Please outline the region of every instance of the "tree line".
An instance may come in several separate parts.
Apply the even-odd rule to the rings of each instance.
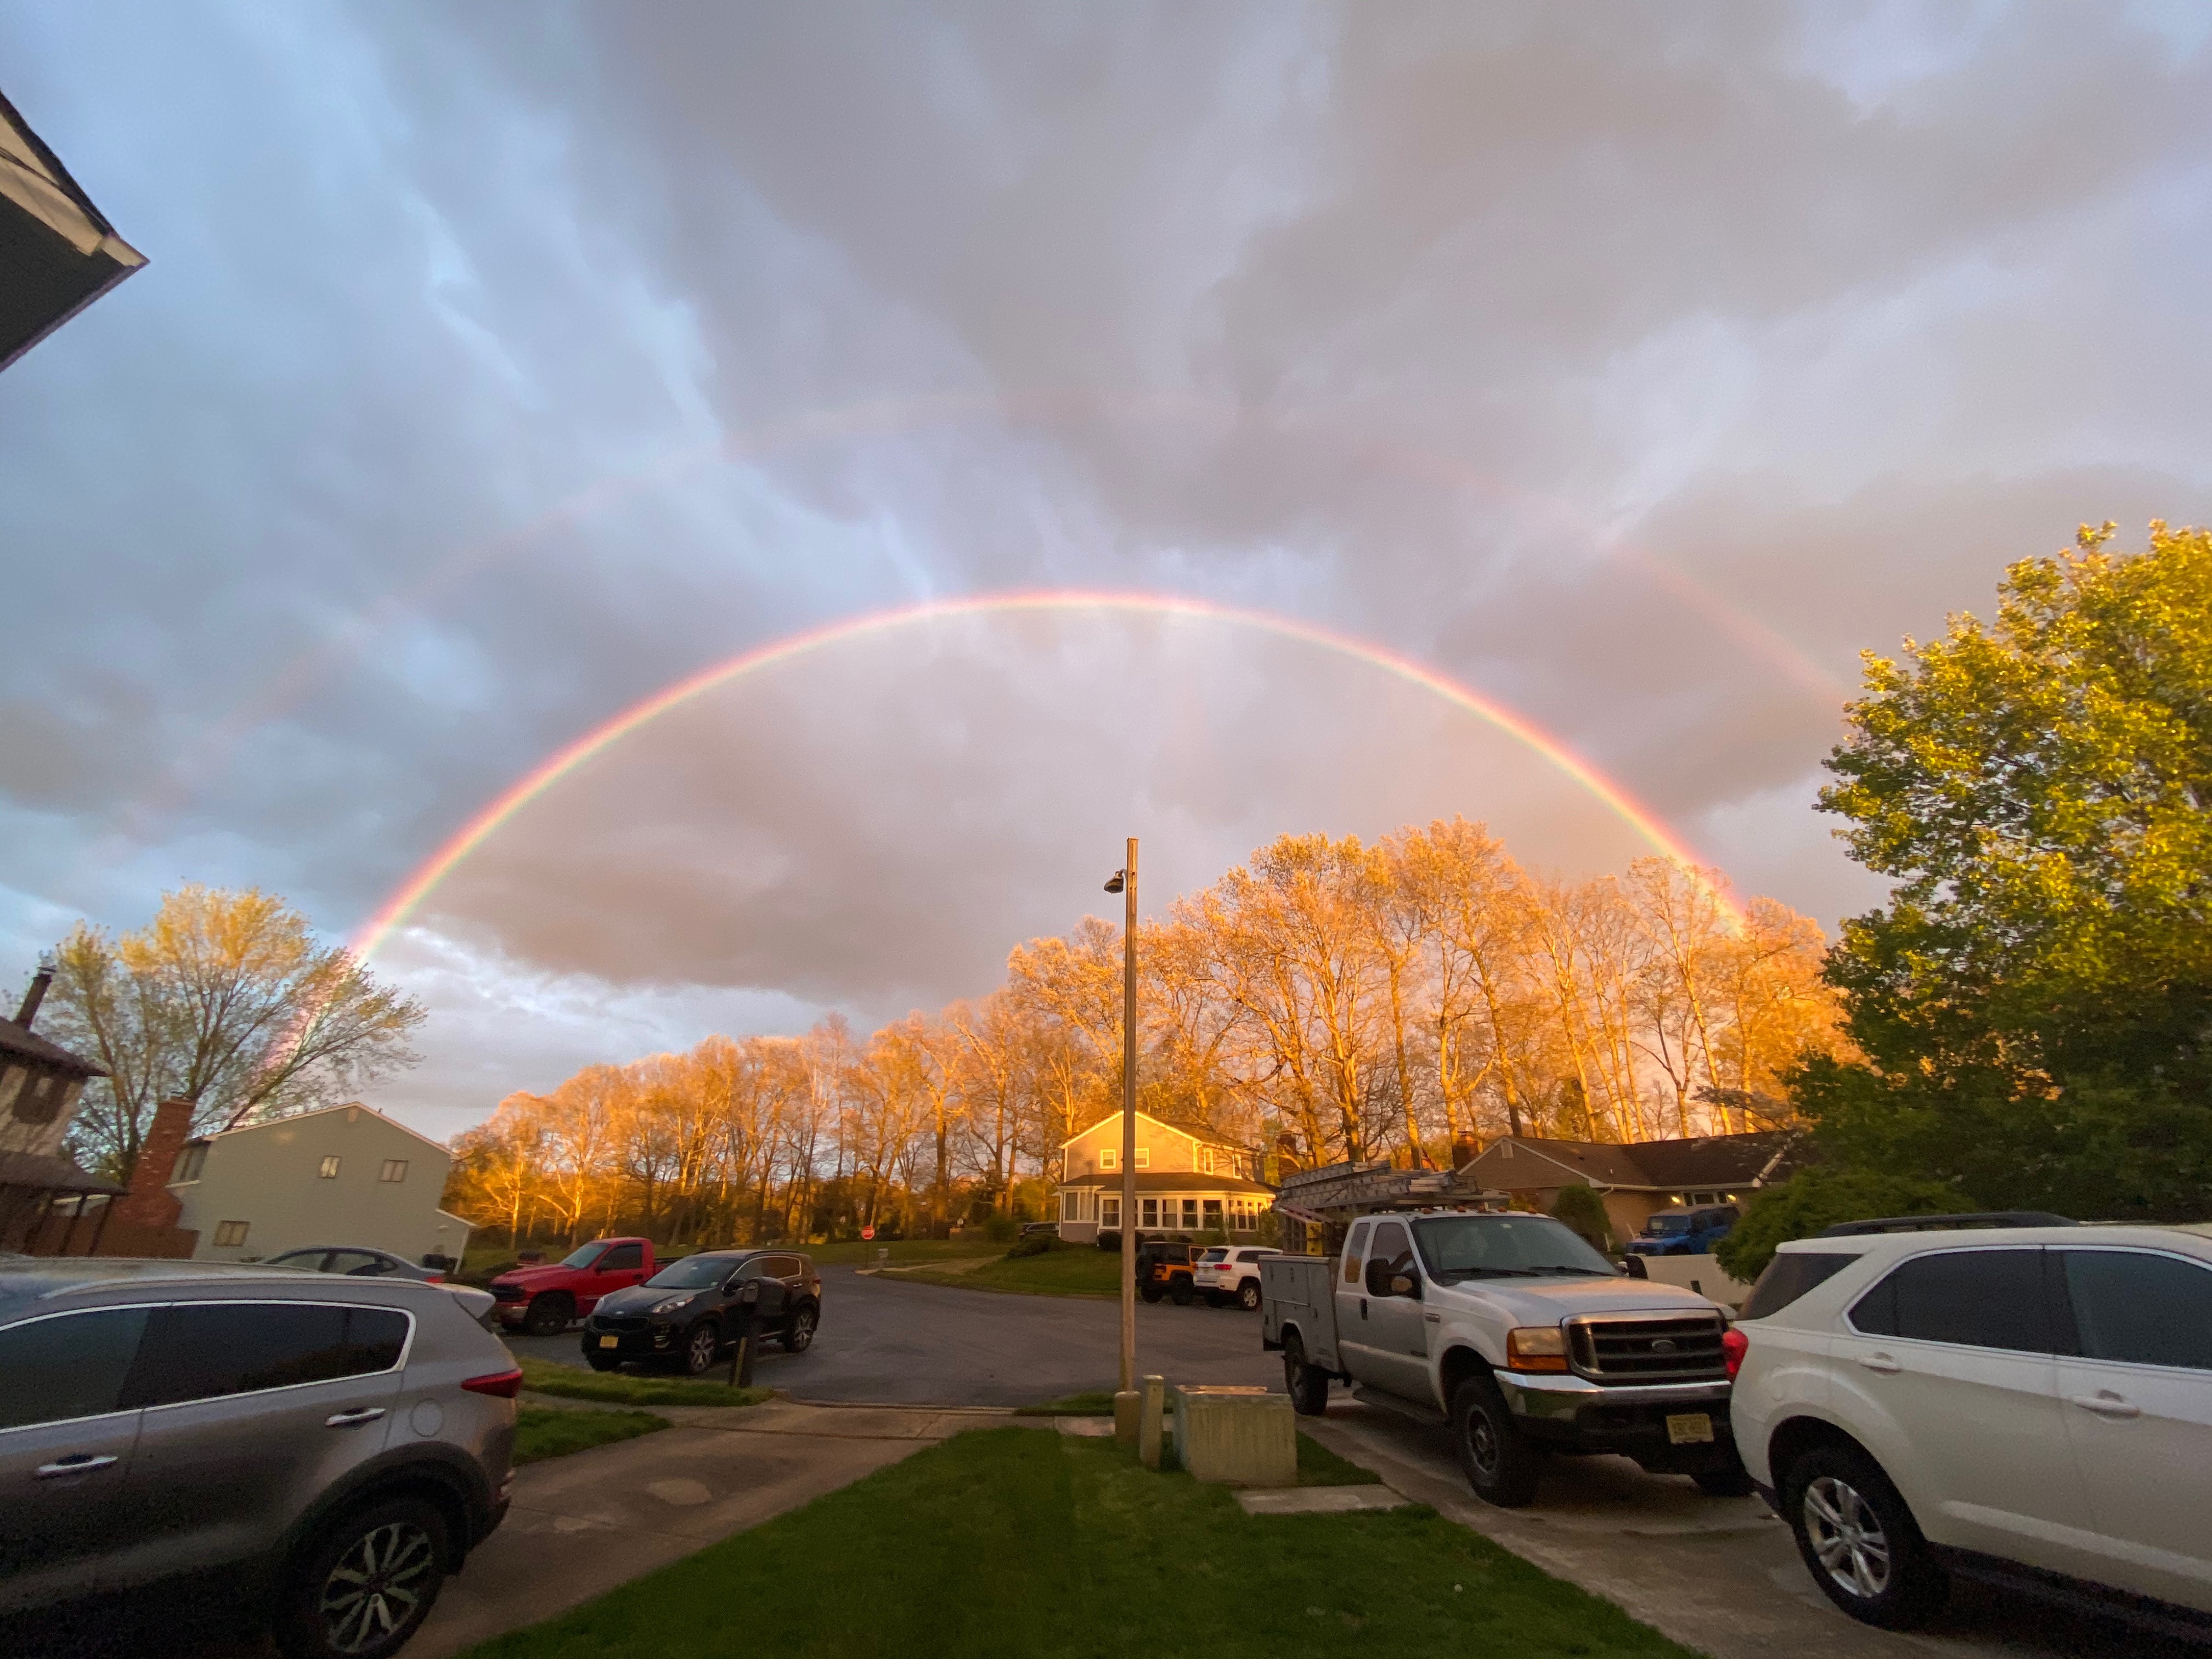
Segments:
[[[1787,1118],[1781,1075],[1807,1053],[1839,1053],[1833,997],[1819,977],[1824,940],[1814,922],[1767,899],[1733,908],[1713,878],[1656,857],[1581,883],[1525,870],[1483,826],[1453,817],[1382,838],[1285,836],[1139,930],[1139,1109],[1167,1121],[1206,1128],[1297,1166],[1374,1158],[1448,1168],[1503,1133],[1620,1141],[1764,1127]],[[1121,942],[1118,927],[1095,919],[1013,949],[1000,987],[931,1016],[915,1012],[862,1039],[836,1017],[797,1036],[710,1037],[689,1052],[583,1069],[546,1095],[516,1093],[460,1140],[453,1202],[513,1239],[569,1237],[611,1226],[637,1227],[671,1242],[938,1232],[957,1220],[1041,1213],[1060,1143],[1119,1107],[1121,1086]]]

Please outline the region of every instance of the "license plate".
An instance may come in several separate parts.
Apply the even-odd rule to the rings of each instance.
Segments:
[[[599,1340],[599,1346],[603,1349],[612,1349],[619,1346],[619,1337],[613,1335],[603,1335]],[[1675,1419],[1669,1419],[1670,1429]],[[1704,1437],[1710,1439],[1710,1431]]]
[[[1711,1419],[1708,1413],[1689,1413],[1668,1416],[1665,1419],[1669,1442],[1677,1445],[1713,1443],[1714,1437]]]

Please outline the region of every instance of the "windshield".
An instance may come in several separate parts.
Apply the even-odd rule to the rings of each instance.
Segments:
[[[671,1263],[646,1282],[651,1288],[671,1289],[699,1289],[717,1284],[743,1259],[736,1256],[697,1255]]]
[[[1648,1223],[1646,1231],[1654,1236],[1668,1236],[1682,1233],[1690,1230],[1691,1219],[1687,1215],[1669,1215],[1653,1216]]]
[[[1504,1276],[1614,1275],[1614,1267],[1572,1231],[1557,1220],[1541,1217],[1467,1215],[1417,1220],[1413,1230],[1429,1276],[1441,1283]]]
[[[595,1261],[605,1247],[604,1241],[594,1241],[578,1249],[557,1265],[565,1267],[579,1269],[587,1267]]]

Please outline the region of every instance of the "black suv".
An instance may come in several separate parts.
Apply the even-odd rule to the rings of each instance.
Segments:
[[[627,1359],[674,1363],[694,1376],[708,1371],[736,1339],[749,1312],[750,1334],[760,1340],[773,1336],[792,1354],[809,1346],[818,1326],[822,1282],[809,1256],[781,1249],[702,1252],[669,1263],[646,1283],[603,1296],[582,1327],[581,1354],[594,1370],[611,1370]]]

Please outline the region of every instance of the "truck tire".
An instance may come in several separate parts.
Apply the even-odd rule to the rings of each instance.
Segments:
[[[1875,1462],[1854,1446],[1825,1445],[1799,1456],[1780,1477],[1782,1508],[1806,1565],[1822,1591],[1844,1612],[1863,1623],[1892,1630],[1909,1630],[1925,1624],[1941,1609],[1948,1594],[1948,1577],[1935,1559],[1902,1498]]]
[[[549,1336],[559,1334],[572,1322],[574,1316],[573,1298],[565,1292],[548,1291],[533,1297],[528,1305],[523,1322],[526,1334],[535,1336]]]
[[[1301,1339],[1294,1331],[1285,1337],[1282,1346],[1286,1391],[1297,1414],[1319,1417],[1326,1413],[1330,1381],[1328,1375],[1307,1363]]]
[[[1188,1275],[1176,1275],[1170,1279],[1169,1295],[1176,1306],[1189,1306],[1194,1297],[1194,1283]]]
[[[1529,1506],[1536,1496],[1542,1462],[1541,1451],[1522,1433],[1496,1383],[1486,1373],[1462,1381],[1453,1396],[1450,1423],[1455,1450],[1476,1496],[1498,1507],[1516,1508]]]

